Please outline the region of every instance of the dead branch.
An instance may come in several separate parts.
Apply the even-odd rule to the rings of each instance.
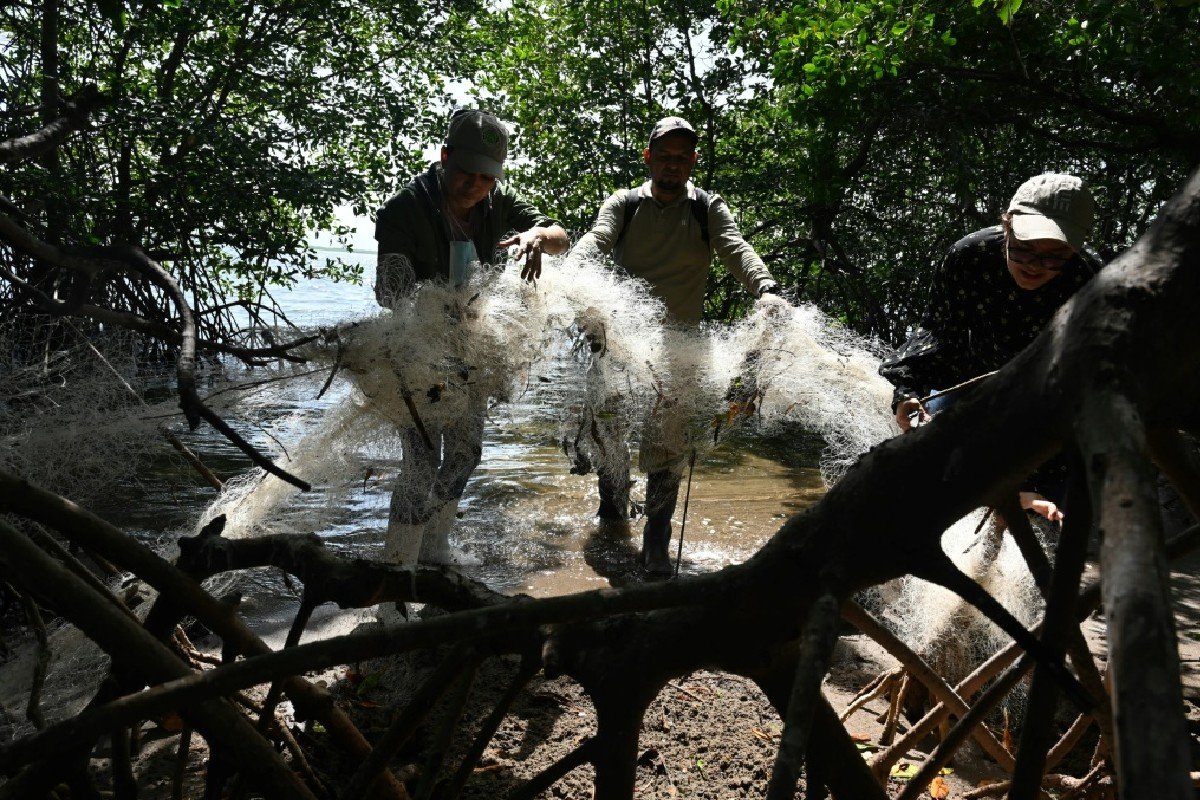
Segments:
[[[106,102],[108,98],[101,94],[95,85],[89,83],[64,103],[66,110],[66,114],[33,134],[0,142],[0,164],[6,164],[29,160],[51,150],[68,137],[72,133],[85,127],[88,123],[90,114]]]
[[[853,600],[843,604],[842,617],[882,646],[901,663],[903,668],[929,690],[932,696],[947,707],[950,713],[961,718],[968,711],[968,706],[961,696],[922,659]],[[1015,763],[1013,757],[986,727],[980,726],[971,733],[981,747],[1006,771],[1011,772]]]
[[[767,793],[768,800],[787,800],[793,797],[804,754],[807,750],[822,681],[828,669],[833,647],[837,639],[838,602],[833,595],[827,594],[818,599],[809,613],[801,643],[800,656],[790,698],[783,731]]]
[[[38,606],[28,592],[18,590],[17,593],[22,605],[27,620],[35,633],[37,644],[37,651],[29,698],[26,708],[26,717],[39,731],[47,726],[40,707],[41,695],[51,655],[46,627]]]
[[[458,770],[442,794],[445,800],[456,800],[483,754],[487,746],[499,728],[511,707],[523,689],[540,669],[540,662],[535,658],[522,658],[520,669],[511,684],[482,725],[471,747],[465,755]]]
[[[357,800],[367,795],[380,773],[401,748],[405,745],[442,696],[474,661],[468,654],[467,648],[459,647],[453,650],[429,676],[418,690],[402,713],[398,715],[383,737],[378,741],[370,754],[361,764],[341,794],[342,800]]]
[[[57,609],[103,647],[128,671],[145,675],[152,683],[181,677],[191,672],[169,649],[106,602],[97,597],[90,587],[44,553],[25,536],[0,519],[0,557],[12,571],[14,564],[21,565],[16,579],[34,593],[53,596]],[[241,768],[269,797],[313,799],[311,794],[282,761],[266,741],[258,735],[239,712],[223,700],[206,700],[186,708],[184,712],[208,739],[228,743]]]
[[[466,702],[475,679],[481,659],[477,656],[469,657],[448,701],[445,716],[441,721],[438,732],[428,751],[416,793],[416,800],[430,800],[435,790],[439,773],[447,751],[462,717]]]

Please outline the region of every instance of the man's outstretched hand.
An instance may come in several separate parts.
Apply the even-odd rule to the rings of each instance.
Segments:
[[[543,250],[542,234],[540,229],[534,228],[503,240],[498,245],[502,247],[511,248],[510,257],[516,260],[523,260],[521,279],[532,282],[541,277],[541,261]]]

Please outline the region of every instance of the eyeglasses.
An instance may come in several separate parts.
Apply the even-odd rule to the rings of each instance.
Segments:
[[[1007,236],[1005,242],[1007,259],[1025,267],[1031,267],[1050,272],[1060,272],[1071,257],[1058,255],[1044,256],[1028,248],[1018,245],[1014,245]]]

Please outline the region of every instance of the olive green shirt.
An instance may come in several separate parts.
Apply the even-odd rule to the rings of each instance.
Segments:
[[[708,213],[709,243],[703,241],[700,226],[690,207],[696,189],[689,181],[686,192],[671,203],[663,204],[652,198],[650,181],[640,187],[641,200],[624,236],[617,241],[624,223],[625,190],[615,192],[603,203],[593,228],[579,240],[574,252],[580,256],[594,258],[611,253],[616,263],[630,275],[647,281],[653,294],[663,301],[673,321],[692,325],[700,321],[712,257],[714,251],[723,265],[756,297],[764,282],[773,280],[762,260],[741,235],[725,200],[711,193]]]

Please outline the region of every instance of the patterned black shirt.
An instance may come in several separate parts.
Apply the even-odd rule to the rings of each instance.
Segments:
[[[1060,306],[1091,278],[1101,267],[1098,257],[1086,248],[1067,261],[1061,274],[1034,291],[1019,288],[1008,271],[1003,249],[1004,235],[1001,225],[974,232],[952,246],[931,280],[929,305],[919,327],[898,351],[881,365],[879,372],[896,387],[892,408],[905,399],[926,397],[933,389],[944,389],[1001,367],[1031,343]]]

